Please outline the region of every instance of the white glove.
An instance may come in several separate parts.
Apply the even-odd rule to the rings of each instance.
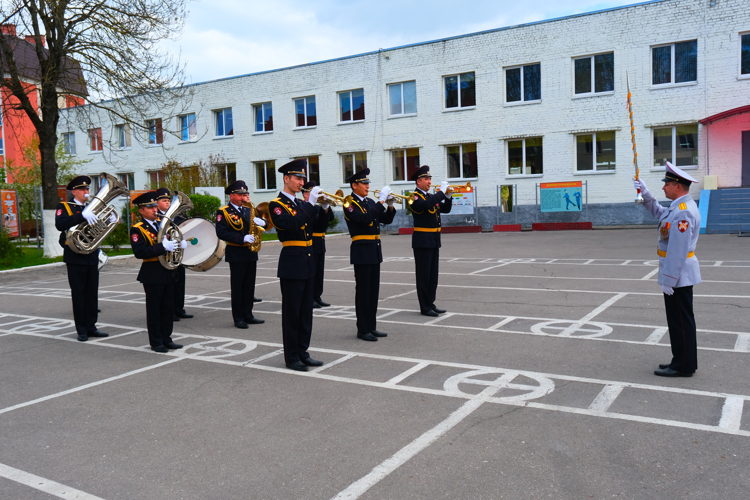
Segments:
[[[186,247],[187,249],[187,241],[185,240],[181,240],[180,244],[180,248],[184,250]]]
[[[394,201],[395,203],[395,198],[393,197],[391,197],[387,199],[386,202],[389,208],[392,207],[393,207]]]
[[[255,238],[254,235],[249,235],[249,234],[244,236],[244,242],[247,243],[251,243],[251,244],[255,242]]]
[[[176,248],[176,244],[170,240],[169,240],[165,237],[162,242],[164,249],[169,252],[174,252]]]
[[[327,211],[329,209],[330,205],[327,203],[323,204],[321,204],[321,207],[323,211]]]
[[[440,191],[446,194],[449,184],[447,180],[443,180],[440,186]]]
[[[92,225],[98,222],[98,220],[99,220],[97,215],[91,212],[84,211],[83,210],[82,215],[87,222],[88,224]]]
[[[259,226],[264,227],[266,226],[266,224],[265,220],[261,218],[255,217],[253,220],[254,223]]]
[[[388,186],[384,186],[386,187],[383,187],[380,193],[379,200],[379,202],[383,203],[387,200],[391,193],[391,188]]]
[[[113,223],[117,222],[117,215],[113,213],[112,213],[109,218],[109,223]]]
[[[320,187],[316,186],[311,189],[309,199],[309,203],[315,205],[319,196],[321,191],[322,191]]]
[[[648,189],[645,183],[640,179],[636,180],[634,180],[634,186],[636,190],[640,190],[641,194],[644,194],[648,192]]]
[[[672,294],[673,296],[674,291],[675,290],[671,287],[665,285],[661,285],[664,294],[671,296]]]

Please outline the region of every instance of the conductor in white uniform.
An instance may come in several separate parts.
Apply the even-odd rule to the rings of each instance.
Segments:
[[[701,282],[700,267],[695,251],[700,231],[701,218],[697,205],[689,194],[690,184],[697,181],[682,170],[667,162],[663,190],[667,198],[673,200],[668,208],[661,206],[642,180],[635,180],[635,187],[641,190],[645,206],[659,221],[659,236],[657,250],[659,257],[659,270],[658,281],[663,291],[673,358],[669,364],[659,364],[659,369],[654,372],[657,376],[672,377],[691,377],[697,368],[697,352],[696,329],[693,308],[693,286]]]

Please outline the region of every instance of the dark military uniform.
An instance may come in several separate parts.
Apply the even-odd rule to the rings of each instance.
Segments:
[[[74,321],[79,339],[84,341],[89,336],[97,336],[96,323],[98,319],[98,288],[99,280],[98,259],[99,249],[87,255],[76,253],[68,247],[66,240],[66,230],[86,221],[82,215],[85,206],[72,202],[64,202],[57,204],[55,222],[56,228],[61,231],[59,242],[64,249],[63,260],[66,265],[72,300]]]
[[[188,316],[184,308],[185,301],[186,281],[186,274],[185,267],[180,264],[175,270],[176,279],[174,297],[174,316],[184,317]],[[167,188],[161,188],[156,191],[158,195],[157,200],[164,197],[169,199],[172,194]],[[186,217],[178,216],[174,218],[173,223],[178,226],[188,219],[184,218]],[[162,217],[166,214],[158,209],[157,214]]]
[[[439,249],[441,245],[441,213],[449,213],[452,208],[452,197],[440,192],[431,195],[417,188],[413,192],[414,200],[410,207],[414,220],[414,231],[412,237],[412,245],[415,261],[417,294],[421,313],[425,314],[436,309],[435,303],[439,272]],[[429,166],[422,166],[413,176],[412,181],[422,176],[429,176]]]
[[[357,319],[357,327],[358,337],[376,331],[376,318],[379,292],[380,264],[383,260],[380,239],[380,224],[389,224],[393,221],[396,211],[392,206],[386,209],[384,205],[369,198],[362,199],[353,194],[354,201],[344,211],[346,223],[352,239],[350,250],[350,262],[354,267],[356,288],[355,295],[355,307]]]
[[[324,273],[326,246],[325,245],[325,235],[328,228],[329,222],[334,220],[335,216],[333,211],[330,207],[324,212],[321,208],[320,217],[313,224],[313,254],[315,258],[315,263],[316,271],[314,289],[314,300],[318,303],[322,305],[322,295],[324,287]]]
[[[230,270],[231,303],[233,319],[235,323],[249,322],[254,319],[253,309],[258,253],[250,250],[250,243],[245,243],[244,238],[250,232],[250,209],[229,204],[217,210],[216,219],[216,233],[218,238],[227,242],[225,254],[225,261],[229,264]]]

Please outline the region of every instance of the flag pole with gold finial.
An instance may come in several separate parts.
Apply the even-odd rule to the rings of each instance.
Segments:
[[[635,180],[639,179],[638,155],[637,154],[634,123],[633,118],[633,109],[631,99],[631,94],[629,82],[629,77],[626,70],[627,94],[627,105],[630,122],[630,127],[634,166],[635,170]],[[644,202],[640,189],[637,189],[637,196],[635,200],[635,204],[641,204]]]

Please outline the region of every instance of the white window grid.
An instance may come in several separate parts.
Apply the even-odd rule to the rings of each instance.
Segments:
[[[345,170],[345,160],[347,157],[351,157],[353,171],[351,175],[357,172],[357,167],[356,154],[364,155],[365,159],[365,166],[362,168],[367,168],[368,158],[367,152],[363,151],[361,152],[355,152],[343,153],[339,154],[340,160],[340,169],[342,177],[342,185],[346,183],[346,179],[348,176]]]
[[[196,113],[186,113],[186,114],[178,116],[178,128],[180,131],[180,141],[185,142],[195,141],[197,138],[197,130]]]
[[[315,96],[307,96],[305,97],[297,98],[293,99],[294,103],[294,108],[293,110],[295,115],[294,117],[295,129],[314,128],[318,125],[308,125],[308,113],[307,115],[308,108],[308,99],[315,100]],[[301,126],[297,124],[297,105],[298,101],[302,101],[304,113],[304,117],[305,125]],[[316,109],[316,119],[317,117],[317,107]],[[317,101],[315,101],[315,102],[317,106]]]
[[[274,130],[266,130],[266,119],[265,112],[266,106],[264,105],[269,105],[271,108],[271,118],[273,115],[272,102],[266,102],[264,103],[260,103],[253,106],[255,116],[254,129],[254,133],[257,134],[272,132]],[[257,130],[257,120],[259,116],[262,124],[262,130]]]
[[[76,155],[75,132],[69,132],[65,133],[61,133],[63,145],[63,151],[67,154],[72,155]]]
[[[573,95],[576,97],[587,97],[597,95],[609,95],[614,94],[614,90],[606,91],[596,92],[596,83],[595,78],[596,74],[595,69],[595,56],[613,53],[610,51],[590,55],[573,58],[571,67],[572,73],[572,78],[573,86],[572,84]],[[586,93],[575,93],[575,62],[584,59],[590,59],[591,75],[591,91]]]
[[[747,39],[750,39],[750,31],[746,31],[748,32],[743,32],[739,33],[738,42],[738,78],[743,79],[750,78],[750,73],[742,73],[742,45],[743,37],[747,37]]]
[[[475,72],[471,71],[466,71],[468,72],[446,75],[444,75],[442,80],[443,82],[443,87],[442,92],[445,93],[445,79],[452,77],[457,77],[458,82],[457,93],[458,102],[458,106],[448,108],[446,105],[446,99],[444,94],[443,96],[443,106],[444,110],[449,111],[459,110],[470,109],[476,108],[476,104],[468,106],[463,106],[463,103],[461,101],[461,75],[471,73],[475,75],[474,84],[476,85],[476,76]]]
[[[405,113],[404,84],[408,83],[415,82],[414,80],[409,81],[394,83],[387,85],[388,89],[387,89],[389,116],[399,116],[397,117],[406,116],[413,116],[417,114],[417,112],[409,113]],[[390,95],[391,89],[399,86],[399,90],[401,99],[400,101],[401,111],[400,113],[392,113],[390,101]]]
[[[135,189],[134,177],[134,173],[118,173],[117,176],[118,180],[127,186],[131,190]]]
[[[94,128],[89,130],[90,152],[99,153],[103,151],[103,134],[101,128]]]
[[[652,145],[653,143],[653,136],[656,130],[664,130],[671,129],[672,146],[672,150],[670,163],[674,163],[676,161],[677,151],[677,135],[676,130],[677,126],[673,126],[669,127],[654,127],[652,130]],[[652,163],[654,163],[652,160],[651,170],[656,170],[658,171],[665,170],[665,166],[657,166]],[[678,168],[687,169],[693,169],[698,167],[697,163],[696,165],[691,165],[681,166]],[[696,132],[696,140],[695,149],[698,149],[698,135]],[[652,156],[653,154],[653,145],[652,147]]]
[[[275,166],[275,160],[270,161],[254,162],[256,173],[256,187],[255,191],[275,191],[276,187]],[[272,168],[268,168],[269,164],[273,164]],[[271,188],[269,181],[274,185]],[[262,185],[266,187],[261,187],[261,179],[262,181]]]
[[[686,42],[695,41],[693,40],[686,40],[675,42],[649,46],[650,74],[651,86],[658,88],[670,86],[691,85],[697,82],[697,80],[675,83],[675,45]],[[670,46],[670,82],[658,84],[653,84],[653,49],[664,47]],[[697,79],[697,72],[696,77]]]
[[[354,98],[353,93],[357,90],[364,90],[360,88],[361,89],[355,89],[343,91],[337,93],[337,97],[338,115],[339,123],[356,123],[365,121],[365,119],[357,120],[354,119],[354,104],[353,102]],[[348,120],[342,120],[341,98],[341,94],[349,94],[349,102],[350,114],[351,118]]]
[[[147,141],[150,146],[157,146],[163,144],[163,127],[161,133],[162,137],[160,142],[159,133],[159,129],[161,125],[161,119],[152,119],[146,121],[147,135]]]
[[[407,155],[409,150],[416,150],[420,153],[420,148],[409,148],[403,149],[391,150],[391,168],[395,170],[398,160],[399,162],[398,153],[402,153],[403,154],[401,167],[404,173],[404,179],[398,180],[392,174],[392,183],[411,183],[409,177],[407,163],[408,165],[408,157]]]
[[[543,173],[533,173],[527,174],[525,173],[526,165],[526,139],[537,139],[541,137],[529,137],[527,138],[523,138],[509,139],[505,141],[506,172],[506,176],[517,177],[539,177],[543,176]],[[521,173],[511,174],[510,169],[509,142],[522,141],[522,152]],[[543,139],[542,141],[542,149],[543,147]]]
[[[575,146],[576,155],[575,160],[575,171],[580,173],[603,172],[615,172],[616,168],[614,169],[605,169],[599,170],[597,164],[596,132],[577,134],[573,138],[577,141],[577,137],[586,136],[592,136],[592,154],[593,168],[590,170],[578,170],[578,152],[577,143]],[[617,135],[615,131],[602,131],[598,133],[615,133],[615,143]],[[524,149],[524,156],[525,154],[525,147]]]
[[[118,149],[127,149],[131,147],[130,128],[129,124],[121,124],[115,126],[117,145]]]
[[[459,147],[459,167],[460,177],[449,177],[448,180],[453,180],[476,179],[476,176],[466,176],[464,169],[464,146],[473,145],[477,151],[477,157],[478,155],[478,148],[476,143],[469,143],[465,144],[453,144],[444,146],[445,154],[445,162],[446,174],[449,175],[449,162],[448,149],[451,147]],[[479,167],[477,164],[477,171]]]
[[[215,137],[233,137],[233,122],[234,120],[232,107],[215,110],[214,111],[215,133]],[[231,122],[231,128],[226,126]]]
[[[530,100],[525,100],[524,78],[525,66],[532,66],[542,63],[537,62],[535,63],[530,63],[508,67],[504,68],[503,75],[503,100],[506,105],[514,105],[529,104],[540,103],[542,99]],[[520,69],[520,84],[521,98],[517,101],[507,101],[507,89],[505,88],[507,84],[507,71],[514,69]]]

